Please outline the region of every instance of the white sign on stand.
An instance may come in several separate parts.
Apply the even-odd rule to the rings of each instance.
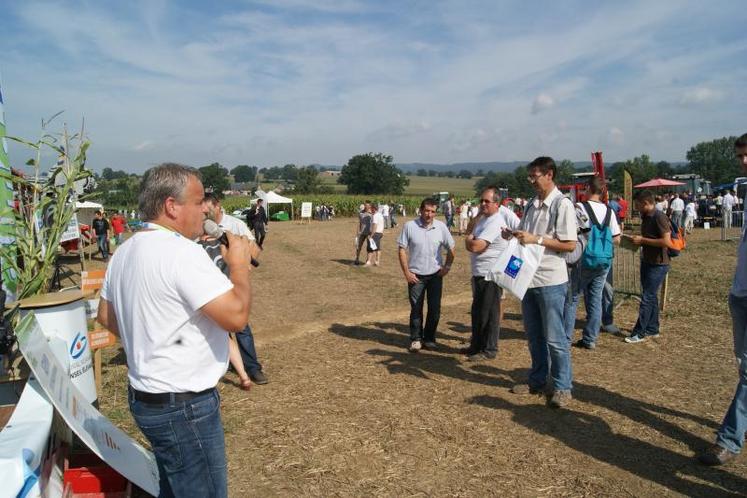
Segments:
[[[159,496],[159,475],[155,458],[151,452],[145,449],[112,423],[86,400],[86,398],[71,380],[67,370],[60,362],[52,350],[33,313],[31,312],[24,316],[16,330],[19,346],[33,373],[65,422],[88,447],[105,462],[126,478],[153,496]]]
[[[310,202],[303,202],[301,208],[301,218],[311,218],[312,214],[312,203]]]

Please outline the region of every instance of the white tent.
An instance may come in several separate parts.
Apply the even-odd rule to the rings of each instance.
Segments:
[[[273,191],[267,192],[260,189],[255,191],[256,197],[263,200],[269,217],[269,209],[271,204],[291,204],[290,213],[290,217],[293,218],[293,200],[290,198],[284,197],[280,195]]]
[[[76,202],[76,206],[77,216],[78,222],[83,224],[90,225],[95,216],[95,212],[103,210],[103,205],[95,202],[89,201],[83,202]]]

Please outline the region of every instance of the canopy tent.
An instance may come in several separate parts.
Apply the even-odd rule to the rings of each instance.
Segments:
[[[292,218],[293,214],[293,200],[290,198],[284,197],[280,195],[273,191],[267,192],[259,189],[255,191],[256,197],[263,200],[266,207],[268,218],[269,216],[270,205],[275,204],[290,204],[291,206],[290,213]]]
[[[94,218],[97,211],[103,211],[103,205],[95,202],[89,201],[83,202],[76,202],[77,219],[79,223],[85,224],[90,226]]]
[[[673,186],[677,186],[686,185],[685,183],[666,179],[656,178],[640,184],[634,186],[634,188],[652,188]]]

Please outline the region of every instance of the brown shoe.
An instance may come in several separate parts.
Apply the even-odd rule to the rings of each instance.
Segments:
[[[552,408],[563,408],[569,404],[572,400],[572,396],[571,391],[555,391],[552,395],[548,402],[548,406]]]
[[[739,455],[717,444],[713,444],[713,445],[697,456],[700,463],[709,466],[715,466],[722,465],[732,460]]]
[[[521,395],[542,395],[546,394],[546,387],[536,388],[532,387],[527,384],[516,384],[510,388],[510,392],[514,394]]]

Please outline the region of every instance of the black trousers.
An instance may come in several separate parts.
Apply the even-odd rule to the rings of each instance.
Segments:
[[[255,237],[258,245],[262,248],[266,233],[264,224],[260,224],[254,226]]]
[[[482,352],[493,358],[497,353],[500,327],[499,314],[501,304],[502,288],[492,281],[486,280],[482,277],[472,276],[473,290],[473,300],[471,310],[471,319],[472,331],[470,349],[475,352]]]
[[[410,321],[410,337],[411,341],[416,341],[435,342],[436,338],[436,331],[440,317],[440,313],[442,290],[442,277],[437,273],[429,275],[417,275],[420,282],[413,284],[408,284],[409,301],[411,306]],[[423,327],[423,309],[426,299],[428,307],[427,316],[425,323]]]

